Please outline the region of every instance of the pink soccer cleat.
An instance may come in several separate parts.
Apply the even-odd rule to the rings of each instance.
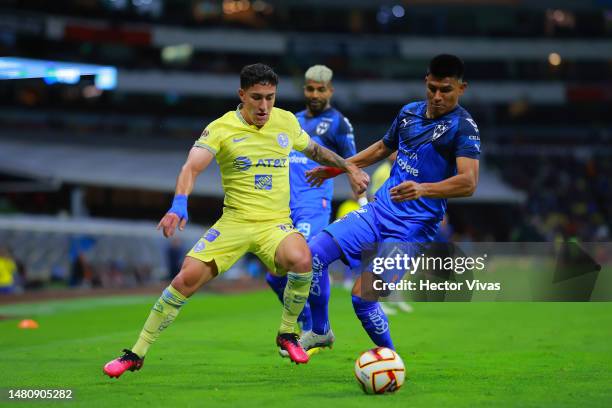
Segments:
[[[290,359],[297,364],[303,364],[309,362],[309,356],[304,350],[298,341],[298,335],[295,333],[285,333],[277,335],[276,342],[280,349],[286,351]]]
[[[124,354],[120,357],[109,362],[103,367],[103,372],[107,375],[112,378],[117,378],[121,376],[124,372],[128,370],[133,371],[138,371],[142,366],[145,358],[141,358],[130,350],[128,349],[123,349]]]

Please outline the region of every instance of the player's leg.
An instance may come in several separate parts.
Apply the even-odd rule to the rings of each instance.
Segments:
[[[377,346],[395,349],[391,337],[389,323],[387,316],[380,304],[373,295],[364,293],[364,288],[371,288],[374,279],[372,274],[365,272],[360,275],[355,282],[352,292],[352,302],[354,311],[362,326],[370,338]]]
[[[186,257],[179,273],[162,293],[150,312],[140,333],[139,337],[131,350],[125,349],[124,355],[104,365],[104,372],[111,377],[118,377],[128,370],[134,371],[141,368],[146,354],[149,348],[157,339],[162,331],[170,325],[175,319],[188,298],[207,282],[214,278],[218,272],[214,261],[204,262],[194,258]]]
[[[281,349],[287,351],[293,362],[300,363],[308,362],[308,356],[298,343],[298,336],[296,332],[296,324],[298,316],[302,311],[308,296],[312,276],[310,252],[303,236],[298,233],[292,224],[289,218],[264,224],[257,228],[255,240],[256,246],[253,251],[272,272],[277,275],[287,275],[287,283],[283,295],[283,307],[282,316],[277,343]]]
[[[330,296],[330,282],[328,270],[330,264],[342,257],[342,251],[332,236],[327,231],[323,231],[314,237],[308,244],[312,254],[313,281],[311,285],[309,297],[309,304],[311,305],[312,325],[312,332],[316,335],[325,335],[329,333],[331,329],[329,320],[328,307]],[[310,344],[308,348],[316,347]]]
[[[360,263],[361,254],[364,244],[376,241],[376,234],[367,220],[368,210],[367,206],[357,211],[351,212],[341,219],[331,224],[321,233],[316,235],[309,243],[313,260],[313,282],[310,293],[309,301],[313,318],[313,330],[311,334],[302,338],[301,343],[304,348],[308,349],[319,346],[330,346],[335,339],[330,324],[328,310],[330,294],[328,267],[332,263],[340,258],[352,268],[357,267]]]
[[[307,242],[315,235],[322,231],[329,223],[330,211],[323,209],[317,213],[309,211],[298,210],[292,212],[291,216],[293,224],[298,231],[303,235]],[[278,276],[268,272],[266,276],[266,281],[276,294],[280,301],[283,302],[284,291],[287,281],[287,276]],[[310,306],[308,300],[304,306],[303,310],[298,317],[298,321],[303,333],[312,330],[312,322]]]
[[[137,341],[131,350],[124,350],[125,354],[105,365],[104,372],[111,377],[118,377],[128,369],[132,371],[139,369],[150,345],[155,342],[161,332],[173,322],[182,306],[190,296],[194,294],[199,288],[219,274],[224,272],[232,266],[246,251],[249,246],[252,234],[250,230],[244,231],[249,227],[228,217],[222,217],[212,228],[207,231],[188,253],[178,274],[164,291],[153,307],[148,317]]]
[[[294,326],[307,300],[312,278],[312,264],[310,252],[307,244],[304,238],[300,234],[294,233],[284,238],[279,244],[275,254],[275,263],[283,270],[287,270],[287,284],[285,288],[283,297],[284,309],[282,321],[279,333],[289,333],[294,332]]]
[[[287,270],[287,283],[284,291],[282,316],[277,343],[281,349],[286,351],[295,363],[306,363],[309,358],[298,342],[298,335],[294,332],[298,317],[302,311],[307,300],[312,278],[312,264],[310,252],[304,238],[299,233],[294,233],[285,237],[278,246],[274,257],[275,263],[279,268],[275,271]]]

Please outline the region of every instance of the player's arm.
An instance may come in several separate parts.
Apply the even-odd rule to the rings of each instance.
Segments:
[[[186,161],[183,165],[177,179],[175,191],[175,196],[171,207],[161,220],[157,227],[158,231],[161,227],[165,237],[169,237],[173,235],[177,226],[179,230],[183,230],[188,220],[187,203],[187,198],[193,189],[197,176],[208,167],[214,157],[213,153],[204,148],[194,147],[190,151]]]
[[[348,118],[341,116],[341,119],[338,124],[336,133],[334,131],[334,137],[335,151],[346,160],[356,155],[356,149],[354,133],[354,129]],[[364,192],[360,194],[354,194],[354,198],[362,207],[368,203],[367,192]]]
[[[360,168],[364,168],[374,164],[388,157],[394,151],[385,144],[383,140],[379,140],[365,149],[353,156],[348,159],[349,162],[354,164]]]
[[[400,116],[398,115],[382,139],[360,152],[356,155],[348,159],[349,162],[355,165],[359,168],[365,168],[389,156],[393,151],[397,150],[399,143],[399,137],[398,135],[399,125],[398,125]],[[311,169],[307,174],[307,180],[314,185],[322,183],[326,179],[334,177],[342,173],[342,169],[336,169],[327,167]]]
[[[369,180],[369,176],[355,165],[337,154],[310,139],[308,145],[302,152],[306,156],[312,160],[320,164],[337,168],[341,170],[341,172],[346,172],[353,190],[356,194],[360,194],[366,190]]]
[[[423,197],[430,198],[441,198],[468,197],[472,195],[476,189],[478,183],[479,161],[468,157],[456,157],[457,171],[456,175],[436,183],[418,183],[414,181],[406,181],[390,189],[390,195],[392,200],[399,202],[413,200]]]

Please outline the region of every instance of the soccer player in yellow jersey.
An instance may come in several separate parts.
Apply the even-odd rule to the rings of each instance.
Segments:
[[[241,70],[239,95],[242,102],[235,111],[231,111],[209,124],[191,149],[178,177],[173,204],[158,225],[165,237],[172,236],[177,227],[182,231],[188,219],[187,198],[193,188],[196,178],[215,158],[220,167],[225,197],[223,215],[203,236],[188,253],[180,271],[154,305],[132,350],[124,349],[124,355],[104,365],[104,372],[111,377],[118,377],[126,371],[140,369],[149,347],[178,314],[180,308],[193,293],[216,276],[226,271],[246,252],[251,252],[258,256],[270,270],[278,274],[287,274],[288,282],[285,290],[281,323],[276,341],[281,350],[285,350],[295,363],[306,363],[309,357],[300,346],[295,328],[297,319],[308,296],[312,275],[311,255],[305,240],[294,228],[289,217],[289,154],[292,148],[299,151],[317,162],[345,169],[352,187],[357,193],[364,192],[368,182],[368,175],[329,150],[315,143],[301,128],[296,117],[291,113],[274,107],[278,77],[270,67],[262,64],[247,65]]]

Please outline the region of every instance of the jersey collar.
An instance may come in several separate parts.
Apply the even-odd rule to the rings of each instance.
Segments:
[[[269,119],[268,120],[262,127],[257,127],[256,125],[252,125],[247,122],[243,116],[241,112],[241,107],[242,109],[243,105],[241,102],[237,107],[235,112],[236,116],[240,121],[242,123],[246,126],[257,130],[260,130],[267,126],[271,119],[274,108],[271,110]]]

